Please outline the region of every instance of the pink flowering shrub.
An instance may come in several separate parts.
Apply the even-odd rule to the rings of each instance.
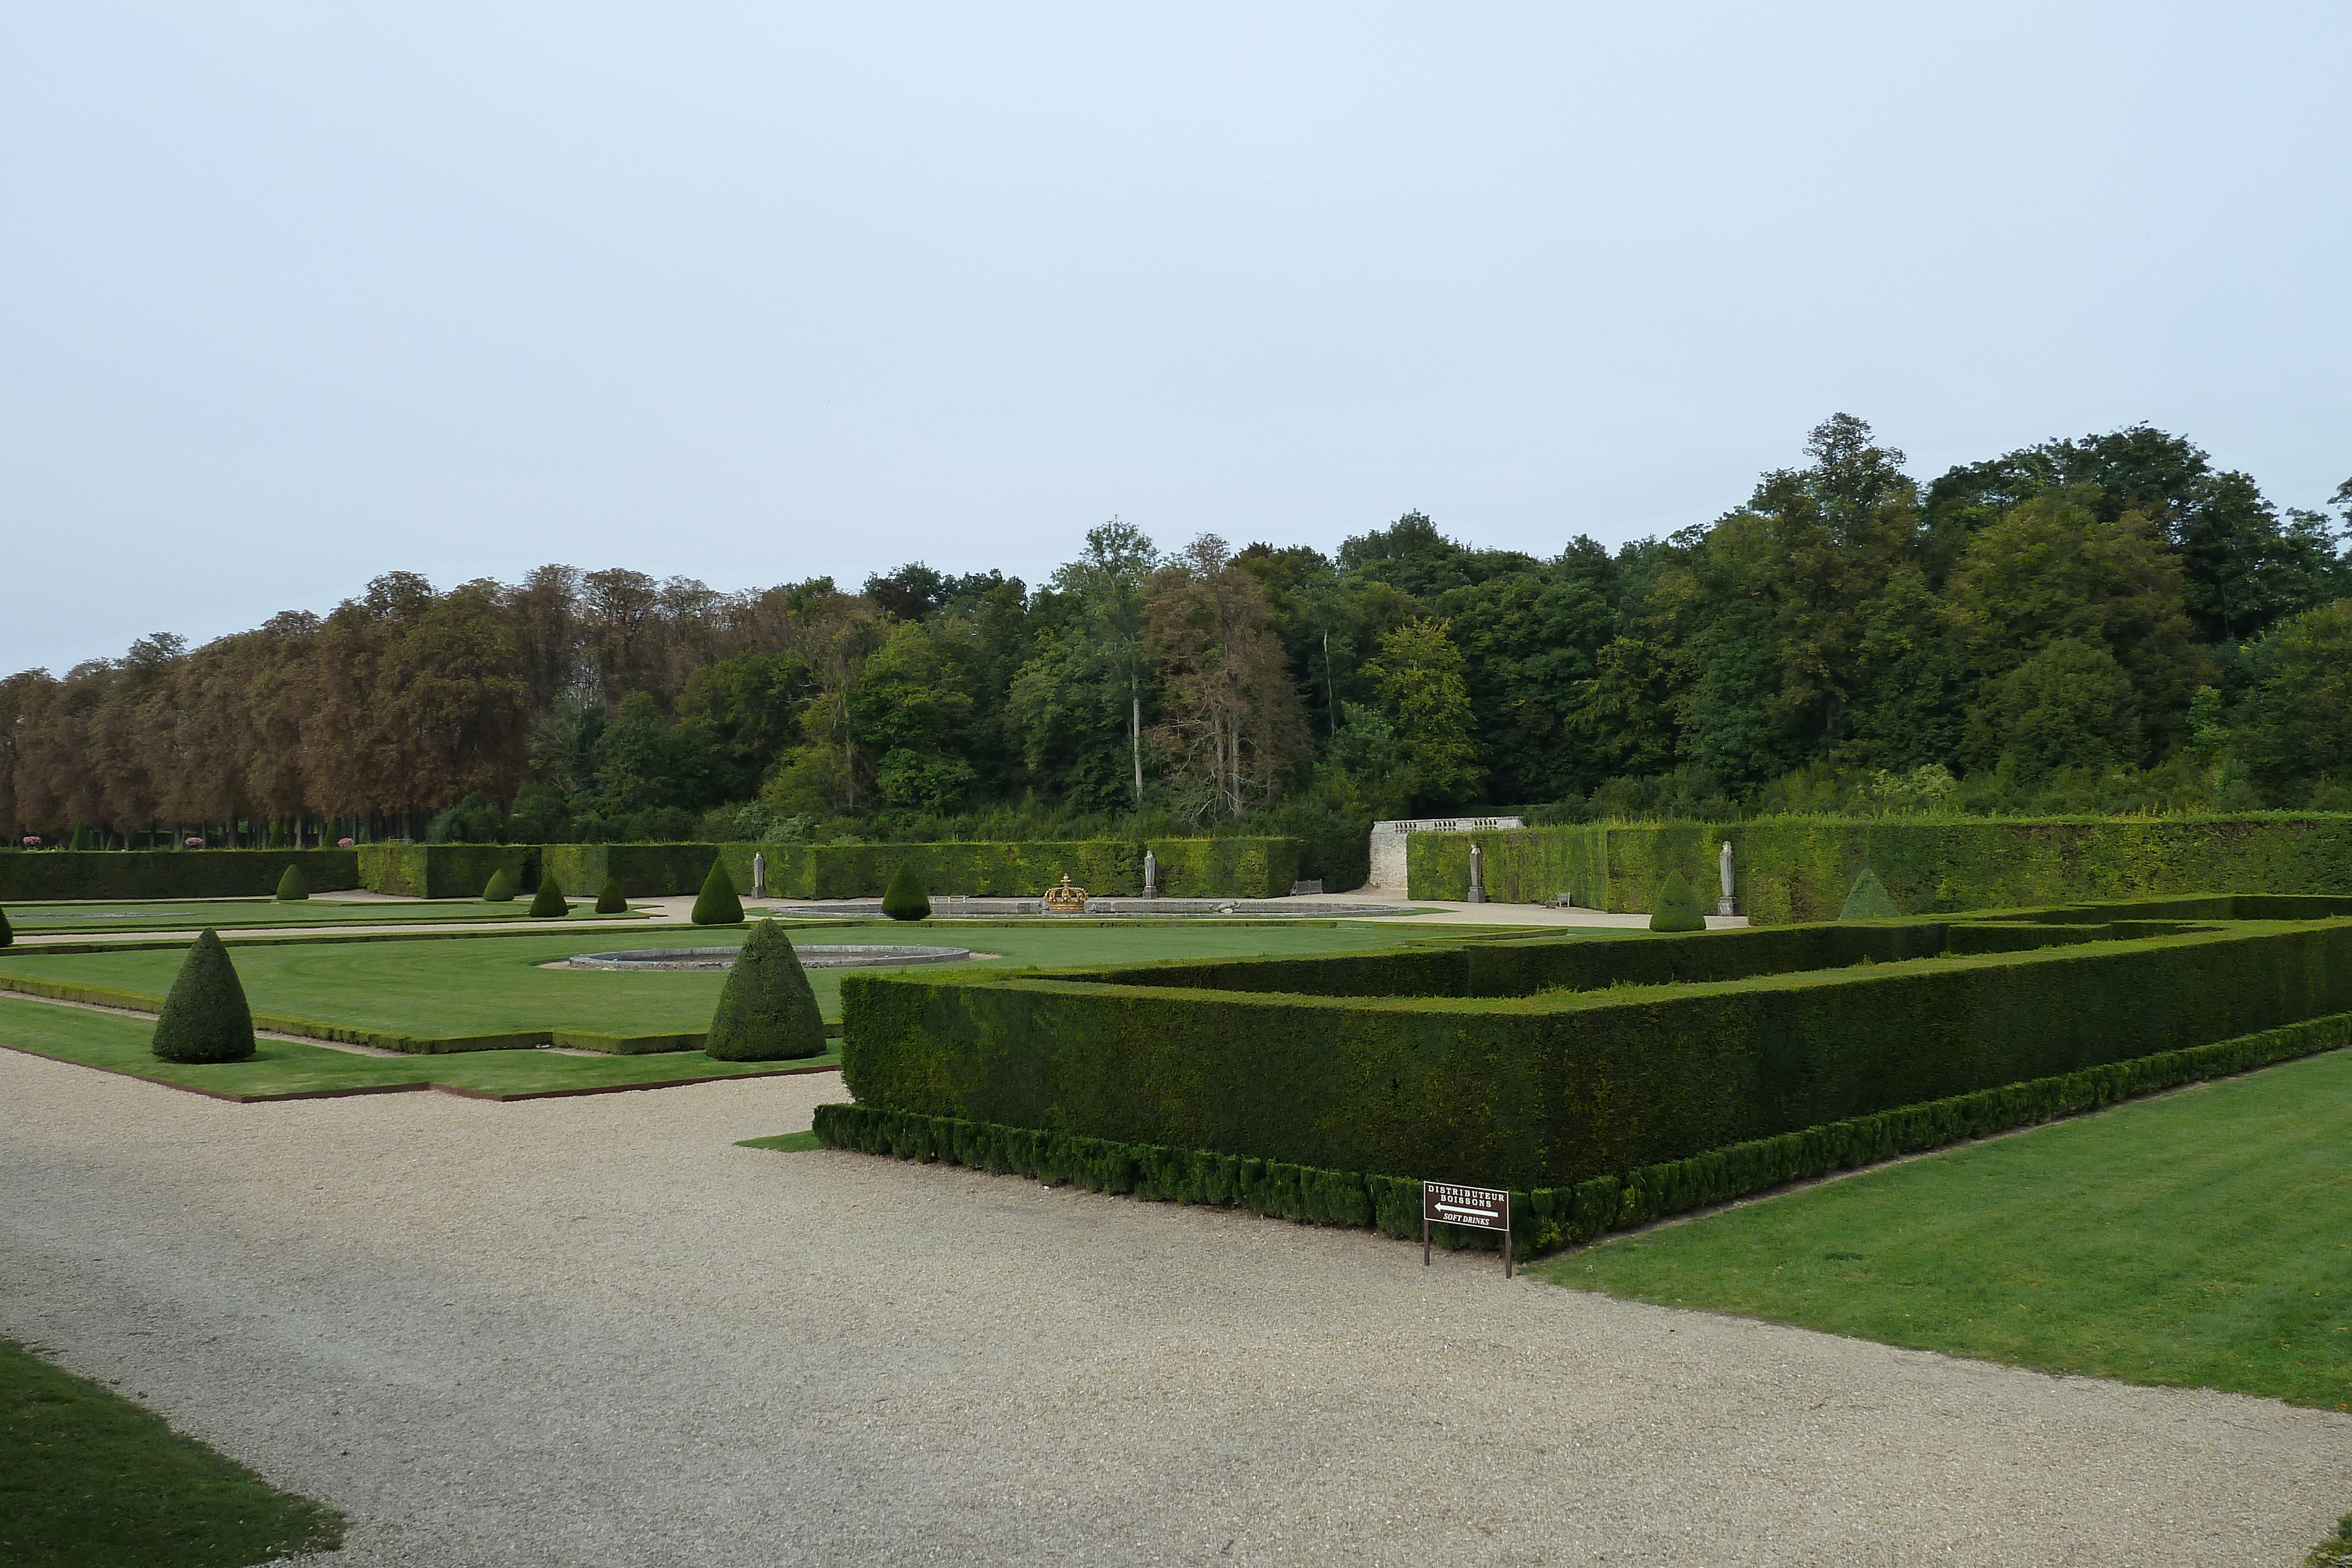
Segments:
[[[205,841],[204,838],[197,836],[187,836],[184,841],[186,848],[200,849],[205,847]]]
[[[25,835],[22,840],[23,846],[26,848],[37,848],[41,846],[43,841],[37,835]]]
[[[342,837],[337,841],[339,847],[347,848],[354,847],[355,841],[352,837]]]

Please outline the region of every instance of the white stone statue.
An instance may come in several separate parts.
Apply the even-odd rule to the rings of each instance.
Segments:
[[[1158,895],[1156,855],[1147,847],[1143,859],[1143,896],[1155,899]]]
[[[1727,838],[1721,845],[1718,858],[1720,894],[1717,914],[1722,917],[1735,915],[1734,883],[1734,858],[1732,846]]]
[[[755,851],[751,864],[753,896],[765,897],[765,884],[766,864],[763,853]]]
[[[1467,903],[1482,904],[1487,901],[1483,881],[1483,856],[1481,847],[1475,842],[1470,846],[1470,876]]]

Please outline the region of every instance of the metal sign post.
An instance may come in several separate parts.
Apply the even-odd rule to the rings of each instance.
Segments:
[[[1514,1256],[1510,1216],[1510,1196],[1508,1191],[1427,1181],[1423,1182],[1424,1239],[1424,1266],[1431,1264],[1433,1225],[1442,1223],[1502,1233],[1506,1279],[1514,1277]]]

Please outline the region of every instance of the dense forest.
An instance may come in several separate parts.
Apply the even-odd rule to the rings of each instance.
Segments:
[[[2352,560],[2338,546],[2352,480],[2325,513],[2281,509],[2186,440],[2145,426],[2045,444],[1952,469],[1923,487],[1862,421],[1840,414],[1811,433],[1804,465],[1771,473],[1715,524],[1609,549],[1580,535],[1549,559],[1458,543],[1418,512],[1346,541],[1337,553],[1202,536],[1171,549],[1113,520],[1044,584],[908,565],[848,590],[825,578],[730,594],[692,580],[548,565],[512,585],[480,580],[447,589],[394,571],[324,615],[295,611],[197,648],[159,633],[114,658],[0,680],[0,817],[20,835],[100,844],[384,835],[515,841],[1058,836],[1176,825],[1339,841],[1376,816],[1532,807],[1545,819],[1792,810],[2161,810],[2352,806]]]

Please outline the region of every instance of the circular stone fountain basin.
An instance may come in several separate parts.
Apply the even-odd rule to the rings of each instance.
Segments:
[[[575,956],[568,959],[567,967],[629,971],[674,970],[724,970],[731,968],[740,951],[740,946],[615,951]],[[970,949],[947,946],[872,945],[795,946],[794,951],[805,969],[959,961],[971,957]]]

